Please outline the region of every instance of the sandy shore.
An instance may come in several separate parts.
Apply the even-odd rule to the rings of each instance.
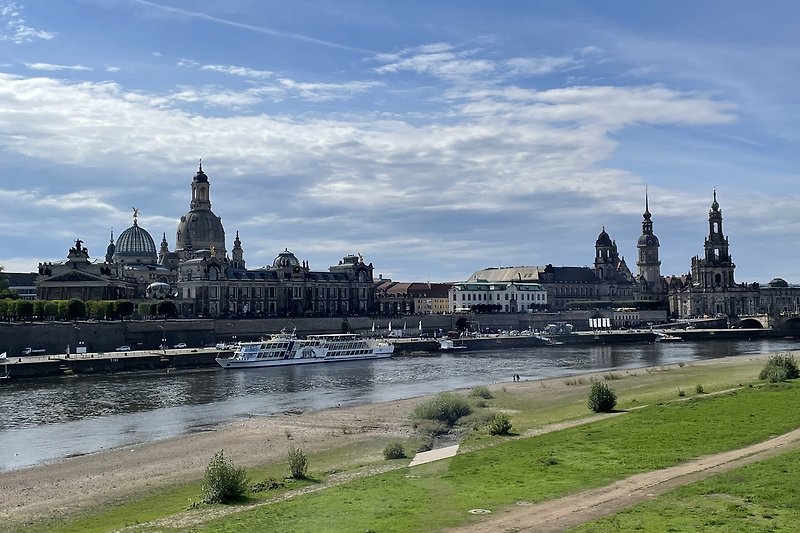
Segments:
[[[3,473],[0,477],[0,524],[4,523],[14,529],[37,523],[42,520],[69,516],[81,511],[131,500],[163,487],[199,479],[213,454],[222,449],[237,465],[250,467],[272,463],[284,463],[289,446],[299,447],[308,453],[367,442],[378,437],[396,437],[402,439],[414,434],[408,417],[421,398],[415,398],[375,404],[304,413],[252,418],[221,426],[211,430],[157,442],[127,447],[63,460],[55,463]],[[566,398],[574,394],[575,387],[566,386],[564,377],[549,380],[502,384],[509,389],[549,404],[561,397]],[[764,359],[767,355],[735,357],[698,362],[692,365],[724,365]]]

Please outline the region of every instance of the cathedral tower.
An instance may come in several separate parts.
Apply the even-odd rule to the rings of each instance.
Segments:
[[[709,233],[705,240],[704,247],[704,258],[695,257],[692,262],[692,276],[695,282],[705,289],[727,289],[735,286],[734,277],[735,266],[730,256],[728,238],[724,236],[722,226],[722,212],[717,201],[716,190],[714,190],[713,200],[709,214]]]
[[[645,212],[643,213],[642,232],[637,244],[638,252],[638,259],[637,263],[639,278],[646,282],[648,288],[652,291],[660,291],[661,283],[659,252],[660,243],[657,237],[653,233],[653,224],[651,220],[651,214],[649,211],[649,198],[646,190],[646,198]]]

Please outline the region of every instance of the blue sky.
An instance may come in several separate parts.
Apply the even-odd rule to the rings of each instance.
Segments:
[[[646,186],[665,275],[687,273],[692,255],[701,254],[713,188],[717,189],[739,281],[768,281],[776,275],[800,283],[800,214],[798,202],[800,36],[796,33],[800,4],[789,2],[496,2],[180,0],[0,0],[0,264],[10,271],[32,271],[40,261],[61,261],[76,238],[82,238],[93,257],[102,260],[111,229],[117,234],[132,224],[132,206],[140,209],[140,224],[159,242],[164,232],[173,249],[178,218],[188,210],[191,180],[200,158],[211,181],[212,209],[224,220],[229,250],[238,229],[249,268],[268,265],[286,246],[315,270],[324,270],[348,253],[361,253],[382,276],[405,281],[457,281],[489,265],[591,265],[596,237],[604,225],[634,271]]]

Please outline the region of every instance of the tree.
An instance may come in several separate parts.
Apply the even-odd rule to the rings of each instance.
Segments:
[[[33,316],[34,309],[34,305],[32,301],[24,300],[18,300],[16,303],[16,313],[17,317],[23,320],[31,320]]]
[[[115,305],[115,310],[118,315],[124,318],[129,316],[133,314],[134,310],[134,304],[127,300],[118,300]]]
[[[589,394],[588,406],[591,410],[598,413],[603,412],[611,412],[616,405],[617,398],[615,392],[607,385],[603,382],[594,381]]]
[[[80,300],[74,299],[68,302],[67,307],[67,318],[71,320],[77,320],[78,318],[82,318],[86,316],[86,306],[84,302]]]
[[[244,468],[235,467],[231,461],[224,458],[223,450],[220,450],[212,459],[206,469],[202,483],[203,501],[207,503],[227,503],[238,500],[246,493],[248,484]]]
[[[173,301],[169,300],[160,301],[157,305],[157,314],[167,316],[174,316],[176,313],[176,305]]]

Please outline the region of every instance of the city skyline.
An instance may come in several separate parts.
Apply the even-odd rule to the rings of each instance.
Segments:
[[[268,264],[286,247],[319,271],[346,255],[360,252],[382,277],[405,281],[460,281],[486,266],[592,265],[596,238],[604,226],[634,272],[647,186],[664,275],[688,273],[692,256],[702,254],[713,188],[717,190],[738,282],[766,282],[776,276],[800,283],[796,173],[798,159],[794,85],[799,41],[793,28],[800,6],[775,3],[765,10],[744,2],[636,2],[446,3],[298,2],[212,1],[84,0],[53,3],[0,0],[0,163],[6,176],[0,185],[0,264],[8,271],[35,271],[39,261],[63,261],[75,238],[83,239],[93,258],[102,261],[111,229],[117,235],[133,223],[131,207],[140,208],[139,223],[159,242],[163,232],[173,250],[178,220],[189,206],[191,181],[200,158],[211,183],[212,210],[222,217],[229,248],[238,229],[249,269]]]

